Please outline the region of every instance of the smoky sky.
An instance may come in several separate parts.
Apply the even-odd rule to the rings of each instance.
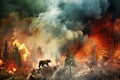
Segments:
[[[13,12],[17,12],[22,16],[20,17],[33,16],[37,16],[40,12],[44,12],[45,11],[47,6],[46,5],[44,1],[45,0],[0,0],[0,17],[8,17],[9,14]]]
[[[84,44],[88,37],[86,36],[88,35],[84,35],[83,30],[86,27],[87,23],[90,19],[90,18],[95,19],[99,19],[102,15],[102,13],[105,13],[109,5],[109,4],[108,0],[102,0],[104,1],[98,0],[50,0],[48,1],[46,0],[46,3],[48,7],[46,11],[39,14],[39,15],[31,24],[29,28],[29,31],[34,34],[34,31],[38,31],[37,35],[38,35],[40,39],[40,40],[38,41],[43,43],[38,45],[40,46],[44,46],[42,48],[44,53],[46,53],[47,58],[55,58],[56,54],[58,57],[62,52],[63,54],[63,50],[60,50],[66,47],[66,45],[71,43],[77,40],[81,43]],[[87,21],[83,20],[87,18],[88,18]]]
[[[47,7],[46,3],[44,2],[47,0],[0,0],[0,18],[3,17],[8,17],[8,15],[12,12],[16,12],[21,13],[19,14],[23,17],[28,16],[36,16],[40,13],[46,11]],[[119,7],[120,1],[118,0],[109,0],[110,7],[109,5],[108,11],[112,11],[115,15],[114,14],[114,18],[120,17],[120,5]],[[102,11],[101,15],[104,15],[104,13],[106,9],[104,8],[105,4],[103,3],[101,2],[107,1],[105,0],[100,0],[101,5],[100,5],[102,9],[103,13]],[[67,6],[63,3],[61,3],[60,6],[60,7],[65,10],[67,9],[63,8]],[[82,6],[86,7],[86,3],[85,5]],[[89,18],[91,17],[87,16],[86,19],[87,17]],[[73,10],[74,12],[74,8],[73,6]],[[93,15],[94,17],[94,14],[90,14]],[[76,15],[78,15],[77,12]],[[87,1],[89,0],[85,0]],[[98,0],[94,0],[96,1]],[[77,18],[79,18],[78,16]],[[82,14],[81,15],[82,17]]]
[[[40,32],[41,29],[43,29],[42,33],[43,35],[48,34],[53,36],[51,37],[50,35],[50,39],[44,39],[49,42],[51,41],[48,41],[52,38],[58,38],[58,40],[65,36],[66,39],[66,37],[70,38],[75,36],[80,36],[88,32],[89,32],[89,27],[85,27],[87,26],[83,25],[88,23],[85,23],[92,19],[98,19],[99,17],[104,15],[109,11],[113,12],[115,14],[114,17],[119,17],[120,10],[120,6],[119,5],[120,1],[116,0],[112,1],[114,0],[0,0],[0,18],[4,17],[8,17],[9,19],[9,14],[13,12],[18,12],[20,17],[36,16],[38,17],[35,22],[34,20],[32,23],[33,23],[32,26],[28,27],[28,25],[26,30],[28,30],[32,33],[37,34],[35,33]],[[10,27],[8,28],[12,28],[14,27]],[[6,32],[8,31],[4,31],[4,33]],[[72,37],[69,37],[70,36]]]
[[[108,11],[109,11],[113,12],[114,16],[113,14],[113,19],[120,18],[120,5],[119,7],[120,3],[120,0],[109,0],[110,4],[110,8],[109,6]]]

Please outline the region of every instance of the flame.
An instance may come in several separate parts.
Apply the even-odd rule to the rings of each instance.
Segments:
[[[97,54],[97,56],[98,60],[102,60],[104,56],[105,57],[106,55],[106,57],[110,56],[108,57],[112,57],[114,53],[113,54],[114,49],[113,51],[114,47],[114,43],[113,32],[113,23],[111,19],[112,19],[112,15],[111,14],[107,14],[109,15],[105,16],[98,20],[93,21],[91,26],[92,26],[90,37],[93,39],[96,44],[96,48],[95,51]]]
[[[11,61],[7,64],[6,69],[6,71],[11,74],[14,74],[17,70],[18,72],[18,68],[16,64],[12,61]]]
[[[120,33],[120,19],[116,19],[114,25],[114,31],[118,33]]]
[[[88,58],[93,53],[95,54],[97,61],[105,60],[104,59],[104,58],[106,59],[111,57],[114,56],[114,46],[113,31],[113,23],[111,19],[112,19],[112,15],[110,14],[111,15],[107,14],[109,15],[105,16],[98,20],[93,20],[91,24],[91,32],[88,39],[87,40],[84,44],[82,48],[81,48],[75,53],[75,57],[84,61],[89,61]],[[118,24],[120,20],[117,20]]]
[[[9,70],[8,72],[9,74],[13,74],[12,70]]]
[[[116,59],[120,59],[120,45],[116,48],[115,53],[114,55]]]
[[[14,27],[13,37],[10,39],[14,40],[16,37],[17,33],[17,29],[15,28]]]
[[[0,66],[4,63],[2,62],[4,61],[0,60]]]
[[[16,68],[13,68],[13,71],[16,72]]]
[[[18,39],[15,39],[13,42],[13,46],[16,45],[20,51],[22,55],[23,61],[27,61],[27,60],[29,57],[30,53],[25,44],[24,43],[20,43]]]
[[[17,71],[16,68],[13,68],[9,70],[8,71],[9,74],[13,74]]]

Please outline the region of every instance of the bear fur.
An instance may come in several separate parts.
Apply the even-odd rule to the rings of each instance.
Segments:
[[[42,65],[43,68],[45,64],[48,68],[49,66],[49,62],[51,62],[51,60],[47,60],[49,59],[45,60],[40,60],[39,63],[39,69]]]

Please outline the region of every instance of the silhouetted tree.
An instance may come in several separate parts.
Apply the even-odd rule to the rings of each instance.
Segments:
[[[14,49],[14,54],[13,58],[15,63],[18,67],[21,67],[22,65],[21,55],[17,46],[15,44]]]
[[[8,47],[8,43],[9,42],[5,41],[3,54],[3,59],[5,62],[9,61],[9,52]]]
[[[40,47],[38,47],[36,56],[36,60],[38,58],[43,58],[44,57],[44,53],[42,52],[42,48]]]
[[[89,59],[91,62],[87,65],[91,68],[92,68],[97,65],[97,55],[95,51],[95,47],[94,47],[91,52]]]
[[[71,79],[72,75],[71,72],[72,74],[71,67],[74,66],[75,66],[75,62],[74,57],[69,50],[70,49],[67,49],[66,54],[65,65],[63,66],[67,67],[68,65],[70,72],[70,77]]]

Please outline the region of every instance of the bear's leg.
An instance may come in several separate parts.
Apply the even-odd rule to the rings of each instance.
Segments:
[[[44,67],[44,64],[42,64],[42,67]]]
[[[50,67],[48,63],[45,64],[49,67]]]
[[[41,65],[39,62],[39,70]]]

